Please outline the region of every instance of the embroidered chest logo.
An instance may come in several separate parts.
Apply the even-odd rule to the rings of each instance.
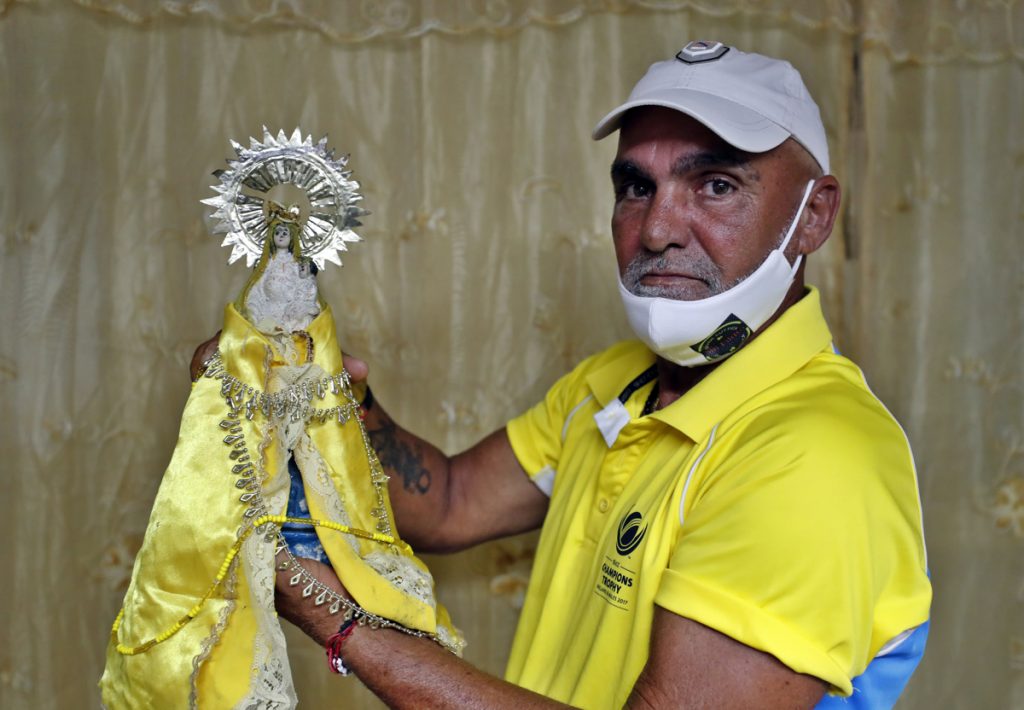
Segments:
[[[616,551],[623,556],[627,556],[633,552],[641,543],[646,533],[647,529],[646,525],[641,526],[643,522],[642,515],[639,511],[633,511],[623,517],[619,524],[616,542]]]
[[[638,571],[627,559],[641,544],[647,532],[647,526],[644,522],[642,513],[638,511],[631,511],[622,518],[617,528],[614,543],[616,555],[612,555],[610,550],[611,540],[608,541],[608,553],[604,555],[597,577],[594,592],[617,609],[631,610],[638,585]]]

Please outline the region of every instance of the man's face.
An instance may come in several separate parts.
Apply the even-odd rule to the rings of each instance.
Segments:
[[[697,121],[677,111],[659,107],[646,107],[629,111],[620,131],[618,151],[611,170],[616,200],[611,224],[619,268],[625,287],[637,295],[689,300],[703,299],[726,290],[753,272],[780,242],[797,207],[807,178],[804,160],[795,152],[803,149],[789,141],[767,153],[751,154],[735,149]]]

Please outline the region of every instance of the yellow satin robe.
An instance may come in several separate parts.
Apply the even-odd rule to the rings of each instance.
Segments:
[[[276,619],[268,606],[266,589],[255,595],[249,579],[272,585],[274,541],[253,535],[214,594],[199,609],[195,617],[167,639],[136,655],[123,655],[116,645],[136,646],[171,627],[202,599],[247,521],[244,516],[251,503],[243,502],[221,426],[228,409],[218,380],[200,376],[186,404],[177,445],[158,492],[123,606],[123,617],[107,648],[107,665],[100,684],[107,708],[230,708],[264,697],[256,686],[270,676],[285,676],[276,693],[291,692],[289,669],[267,670],[267,639],[274,635],[266,619]],[[454,651],[463,643],[444,608],[433,600],[432,578],[405,542],[387,545],[319,527],[318,537],[335,570],[357,603],[370,612],[433,635]],[[375,532],[378,520],[370,513],[378,504],[359,423],[307,421],[306,434],[349,518],[344,524]],[[224,366],[231,375],[256,389],[265,390],[272,369],[280,365],[268,339],[228,304],[219,347]],[[268,419],[258,412],[251,421],[239,416],[250,456],[262,453],[262,491],[276,490],[277,508],[266,513],[284,515],[289,477],[286,467],[288,453],[268,429]],[[328,377],[342,372],[342,359],[330,306],[325,306],[307,329],[314,343],[314,362]],[[402,578],[388,579],[365,561],[373,553],[391,555],[430,583],[428,600],[402,589]],[[311,518],[331,520],[330,501],[311,486],[306,470],[303,474]],[[316,407],[328,408],[347,403],[343,396],[328,391]],[[388,522],[394,520],[384,484]],[[284,646],[280,635],[270,643]],[[280,706],[292,706],[294,695]]]

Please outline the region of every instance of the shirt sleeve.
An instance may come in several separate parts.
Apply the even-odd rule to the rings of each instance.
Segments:
[[[581,406],[591,399],[590,390],[586,380],[587,374],[593,367],[614,356],[622,350],[620,346],[588,358],[554,384],[540,402],[508,423],[506,429],[514,454],[531,479],[546,495],[551,496],[562,453],[567,422],[580,411]]]
[[[737,424],[713,441],[691,485],[677,541],[655,600],[658,605],[717,630],[746,645],[771,654],[793,670],[820,678],[844,695],[852,693],[851,679],[860,674],[884,644],[927,620],[931,591],[926,571],[916,479],[905,438],[894,421],[878,417],[852,428],[846,420],[783,406]]]
[[[531,479],[546,495],[551,496],[562,448],[561,427],[565,417],[563,402],[571,373],[562,378],[549,390],[544,399],[508,423],[506,429],[514,454]]]

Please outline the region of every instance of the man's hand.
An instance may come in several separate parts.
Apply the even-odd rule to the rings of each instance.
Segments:
[[[213,337],[199,345],[195,350],[190,363],[190,377],[192,382],[196,382],[205,370],[206,363],[216,350],[218,345],[221,332],[219,329]]]
[[[308,598],[303,596],[302,590],[309,583],[303,582],[293,586],[289,581],[300,571],[291,565],[285,571],[280,568],[290,558],[282,551],[277,557],[275,605],[279,615],[299,628],[308,636],[321,646],[325,645],[328,638],[337,631],[344,618],[340,615],[331,614],[328,610],[329,604],[316,605]],[[351,598],[331,567],[316,561],[304,558],[297,558],[302,567],[322,583],[346,598]]]
[[[366,362],[356,357],[343,353],[343,366],[348,372],[353,382],[361,382],[366,380],[368,376],[368,366]]]

